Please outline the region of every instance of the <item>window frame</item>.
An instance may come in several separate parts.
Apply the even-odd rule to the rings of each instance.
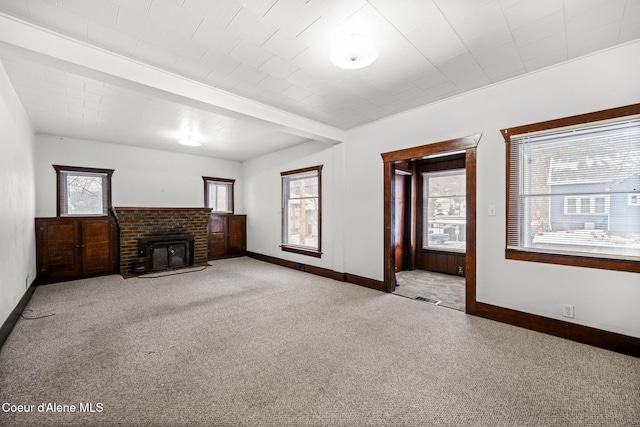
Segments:
[[[424,252],[427,251],[435,251],[452,254],[466,255],[466,241],[464,249],[446,248],[435,246],[428,246],[428,239],[429,231],[428,207],[429,199],[433,197],[428,196],[429,190],[428,180],[433,177],[451,175],[451,176],[460,175],[464,176],[465,182],[466,183],[466,167],[455,167],[457,168],[429,171],[423,171],[419,173],[422,180],[422,201],[423,205],[422,212],[422,229],[423,229],[421,246],[420,250]],[[441,196],[437,198],[446,198],[463,197],[465,206],[466,206],[466,185],[465,186],[465,194],[462,196],[458,195],[452,196]],[[464,226],[466,236],[466,208],[464,214],[465,223]],[[425,247],[425,240],[427,241],[427,245]]]
[[[597,122],[615,119],[622,119],[640,114],[640,103],[578,115],[521,126],[502,129],[501,133],[505,141],[506,185],[506,207],[505,230],[509,230],[511,182],[511,135],[521,135],[534,132],[549,131],[556,129],[587,125]],[[563,254],[542,250],[523,250],[508,247],[508,231],[505,235],[505,259],[554,264],[630,272],[640,272],[640,261],[618,258],[611,256],[594,256],[570,254]]]
[[[592,195],[567,195],[563,196],[564,210],[564,215],[586,215],[590,216],[599,215],[610,215],[610,195],[606,194],[594,194]],[[573,200],[576,202],[574,206],[576,212],[571,212],[568,210],[569,200]],[[596,200],[601,199],[603,200],[603,212],[598,212],[597,209],[598,205]],[[582,211],[584,199],[589,201],[589,211],[585,212]],[[579,199],[580,203],[577,203]]]
[[[322,255],[322,171],[323,165],[318,165],[289,171],[281,172],[281,214],[282,218],[281,229],[281,243],[280,248],[283,251],[320,258]],[[285,182],[287,182],[285,178],[289,178],[293,175],[299,175],[306,174],[313,171],[317,171],[318,187],[318,249],[285,243],[285,239],[287,228],[287,221],[288,213],[287,209],[288,203],[287,192],[285,188]]]
[[[235,196],[235,179],[231,179],[211,177],[203,176],[204,186],[204,206],[208,208],[212,208],[212,213],[225,214],[234,214],[235,210],[234,202]],[[229,200],[230,206],[230,210],[226,211],[220,211],[214,210],[209,204],[209,183],[219,183],[223,184],[228,185],[230,184],[231,190]]]
[[[114,169],[108,169],[70,166],[56,165],[52,165],[56,172],[56,217],[100,217],[109,216],[112,208],[112,182],[111,180]],[[64,172],[75,172],[91,174],[102,174],[106,175],[106,192],[103,186],[103,206],[106,206],[106,211],[101,214],[70,214],[67,212],[63,212],[63,207],[67,205],[62,198],[66,192],[61,189],[64,184]]]

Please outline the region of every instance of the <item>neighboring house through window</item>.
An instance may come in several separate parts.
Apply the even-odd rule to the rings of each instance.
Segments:
[[[640,104],[509,129],[502,131],[508,145],[507,172],[507,258],[628,271],[640,271],[640,205],[637,201],[640,194]]]
[[[282,250],[318,257],[321,256],[321,176],[322,165],[296,170],[281,173],[282,183]]]
[[[234,179],[228,179],[207,177],[203,177],[204,182],[205,200],[205,207],[211,208],[212,212],[225,213],[234,213]]]
[[[52,165],[57,172],[57,216],[97,216],[108,215],[111,204],[111,177],[114,171],[110,169],[103,169]]]

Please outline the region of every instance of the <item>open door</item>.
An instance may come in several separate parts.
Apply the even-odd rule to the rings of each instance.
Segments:
[[[395,202],[396,190],[396,175],[398,175],[395,165],[447,154],[464,153],[466,169],[466,234],[465,238],[466,248],[465,270],[466,274],[465,294],[466,300],[465,313],[475,314],[476,296],[476,148],[482,134],[472,136],[415,147],[382,154],[384,171],[384,291],[391,292],[395,291],[396,255],[396,225],[402,215],[396,212]]]

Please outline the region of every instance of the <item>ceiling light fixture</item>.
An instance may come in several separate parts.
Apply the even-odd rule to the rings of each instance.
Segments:
[[[337,66],[344,69],[357,69],[365,67],[371,64],[378,57],[378,48],[374,44],[372,39],[362,34],[350,33],[341,37],[337,37],[333,43],[333,47],[330,52],[330,60]]]
[[[201,146],[201,143],[192,137],[188,137],[186,138],[180,139],[178,142],[183,145],[191,147],[194,147]]]

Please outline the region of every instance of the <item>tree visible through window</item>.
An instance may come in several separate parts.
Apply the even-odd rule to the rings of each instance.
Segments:
[[[316,256],[320,256],[321,242],[321,175],[322,165],[309,168],[281,173],[282,179],[283,202],[282,209],[283,218],[282,249],[284,250]]]
[[[53,165],[58,175],[58,197],[57,212],[59,216],[86,215],[108,215],[108,211],[111,206],[111,176],[114,170],[63,166]]]

